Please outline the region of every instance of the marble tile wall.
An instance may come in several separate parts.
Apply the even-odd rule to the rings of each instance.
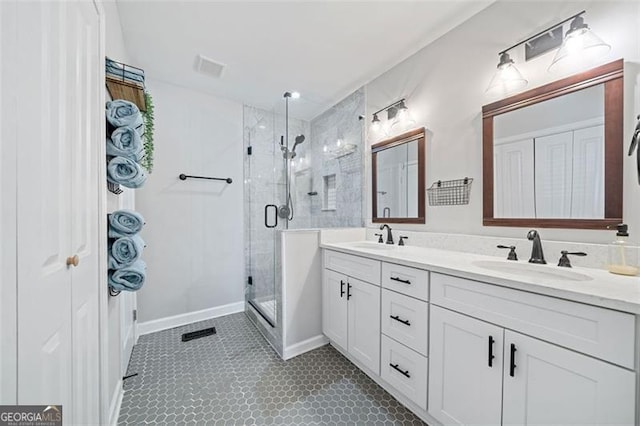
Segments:
[[[290,227],[299,228],[305,227],[318,228],[357,227],[363,226],[362,192],[364,185],[364,152],[363,123],[357,118],[365,113],[365,90],[361,88],[310,122],[311,141],[302,152],[302,162],[298,161],[294,167],[298,172],[294,174],[295,190],[298,211],[302,212],[297,223],[295,217]],[[332,174],[336,175],[336,210],[323,210],[323,177]],[[336,158],[332,153],[338,149],[337,141],[340,140],[341,146],[352,145],[356,148],[352,153]],[[307,195],[315,191],[318,195]]]

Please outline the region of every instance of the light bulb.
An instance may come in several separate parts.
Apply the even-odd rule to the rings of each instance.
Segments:
[[[371,130],[374,132],[378,132],[380,129],[380,120],[377,114],[374,114],[373,117],[371,126]]]
[[[342,145],[342,141],[341,139],[337,139],[336,144],[337,147],[340,147]]]
[[[291,93],[291,98],[294,99],[299,99],[301,95],[300,94],[299,92],[295,91]]]
[[[600,57],[608,53],[611,47],[596,35],[592,32],[581,16],[578,16],[571,22],[570,27],[561,46],[558,50],[551,64],[548,69],[549,72],[555,72],[564,73],[570,71],[574,71],[589,65]]]
[[[323,147],[323,152],[326,152],[324,153],[328,152],[328,146],[325,144]]]
[[[488,87],[486,93],[494,95],[494,94],[505,95],[525,87],[528,83],[528,82],[514,65],[514,62],[507,53],[502,53],[500,56],[500,61],[497,67],[497,70]]]

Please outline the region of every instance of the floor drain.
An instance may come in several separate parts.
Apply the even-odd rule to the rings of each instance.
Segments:
[[[211,335],[216,334],[216,330],[215,327],[210,327],[212,328],[207,328],[195,331],[182,334],[182,339],[180,339],[184,342]]]

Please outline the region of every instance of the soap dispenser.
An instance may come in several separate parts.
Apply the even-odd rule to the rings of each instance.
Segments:
[[[628,230],[628,226],[625,224],[619,224],[617,227],[616,240],[609,245],[609,259],[608,268],[609,272],[616,274],[633,276],[637,275],[639,271],[638,264],[638,248],[630,244],[628,240],[629,235]]]

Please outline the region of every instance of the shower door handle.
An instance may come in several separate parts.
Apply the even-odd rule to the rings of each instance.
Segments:
[[[269,205],[265,205],[264,214],[264,221],[265,227],[269,228],[273,228],[277,227],[278,223],[278,208],[276,205],[272,204],[267,204]],[[273,207],[275,213],[274,215],[275,219],[275,223],[273,225],[269,225],[268,222],[268,211],[270,207]]]

